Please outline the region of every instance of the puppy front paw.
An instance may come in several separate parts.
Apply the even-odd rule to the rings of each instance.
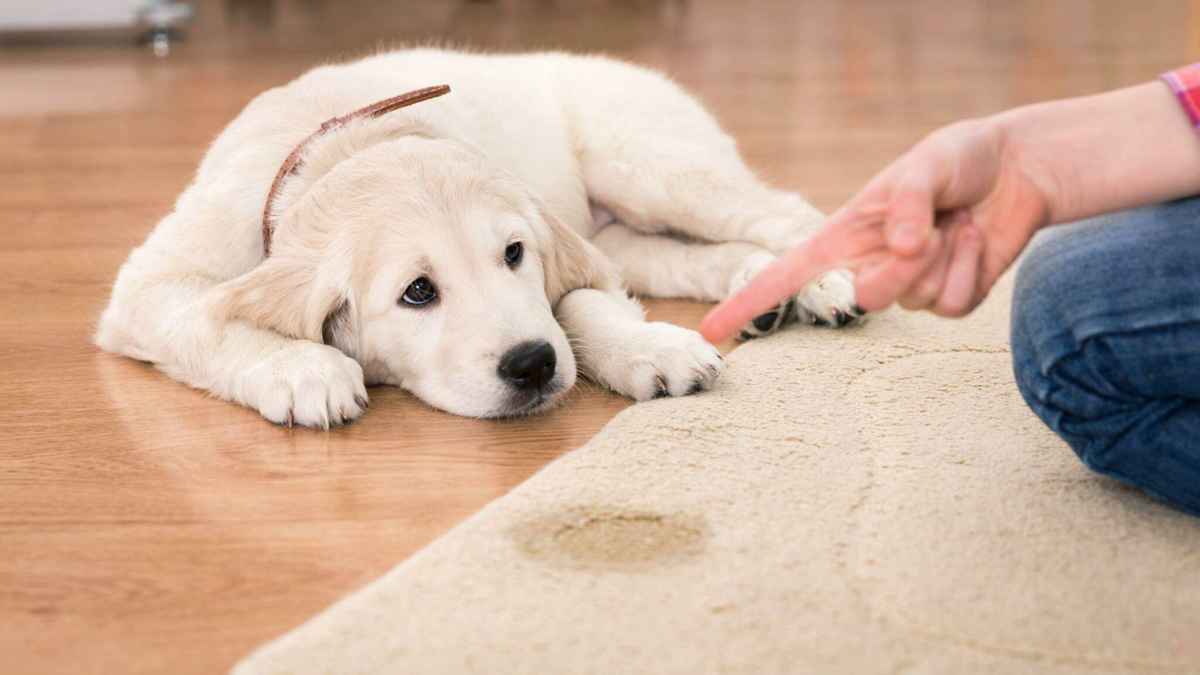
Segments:
[[[252,406],[257,408],[263,417],[277,424],[289,426],[298,425],[325,429],[352,421],[363,414],[369,403],[362,370],[358,363],[332,347],[308,342],[299,342],[271,355],[244,374],[244,390]]]
[[[724,368],[724,360],[717,349],[704,340],[698,333],[669,323],[654,322],[639,325],[630,337],[627,348],[616,354],[605,367],[602,376],[604,383],[618,392],[639,401],[670,396],[683,396],[697,393],[711,388]]]
[[[853,276],[850,272],[843,270],[834,270],[823,275],[809,285],[796,296],[796,316],[799,322],[822,326],[841,327],[854,323],[864,316],[865,312],[855,304],[855,296]]]

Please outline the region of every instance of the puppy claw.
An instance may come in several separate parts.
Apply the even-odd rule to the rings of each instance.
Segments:
[[[795,318],[795,304],[794,299],[789,299],[774,309],[760,315],[744,327],[738,337],[739,341],[744,341],[766,336],[783,328]]]
[[[752,323],[757,330],[764,332],[770,331],[775,325],[779,316],[779,311],[772,311],[761,315],[753,319]]]
[[[636,400],[643,401],[670,396],[685,396],[711,387],[725,365],[719,351],[694,331],[663,322],[651,322],[639,326],[628,335],[628,348],[620,350],[606,365],[605,372],[597,374],[600,381],[615,390]]]
[[[798,317],[802,320],[816,326],[843,327],[851,324],[858,320],[864,313],[854,301],[854,286],[853,277],[848,271],[836,270],[822,276],[808,286],[796,296]]]
[[[663,398],[669,396],[669,389],[666,379],[661,375],[656,375],[656,390],[653,396],[654,399]]]
[[[363,407],[354,404],[366,398],[361,367],[342,353],[328,346],[309,343],[301,343],[275,353],[263,362],[244,373],[242,387],[263,416],[288,427],[303,426],[325,429],[344,423],[363,413]]]

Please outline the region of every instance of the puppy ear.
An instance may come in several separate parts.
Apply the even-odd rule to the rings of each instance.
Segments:
[[[355,335],[350,302],[343,297],[333,311],[327,314],[322,324],[322,341],[327,345],[332,346],[346,354],[353,357],[356,350],[354,336]]]
[[[218,287],[215,311],[226,320],[244,320],[257,326],[291,337],[329,344],[350,355],[353,347],[351,306],[345,293],[335,285],[322,282],[316,262],[290,255],[279,255],[267,258],[258,267]]]
[[[539,217],[546,226],[544,232],[539,232],[545,278],[545,290],[552,307],[568,292],[582,288],[593,288],[601,290],[616,290],[621,287],[620,278],[613,264],[592,244],[584,239],[559,220],[543,206],[538,204]]]

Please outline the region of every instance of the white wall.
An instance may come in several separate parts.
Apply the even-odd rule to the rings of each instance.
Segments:
[[[0,0],[0,30],[74,29],[99,28],[128,26],[135,23],[139,10],[151,3],[147,0]]]

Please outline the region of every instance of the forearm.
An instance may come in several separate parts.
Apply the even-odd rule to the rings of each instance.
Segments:
[[[1071,221],[1095,215],[1200,193],[1200,137],[1169,87],[1162,82],[1152,82],[1099,95],[1050,102],[1023,107],[997,115],[992,120],[999,126],[1006,150],[1015,154],[1030,179],[1039,187],[1048,202],[1048,224]]]

